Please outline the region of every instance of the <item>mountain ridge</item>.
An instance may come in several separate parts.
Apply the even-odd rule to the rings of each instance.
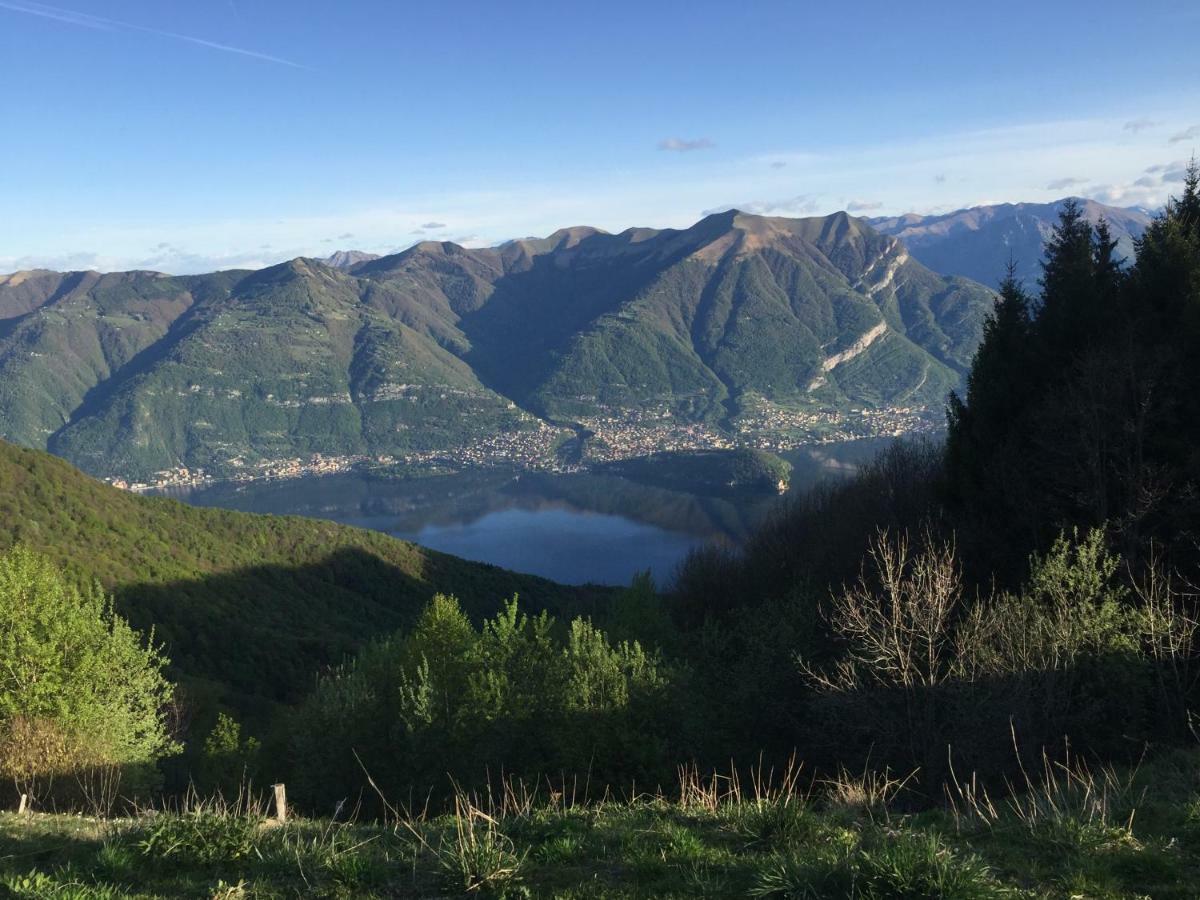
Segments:
[[[139,478],[178,467],[234,476],[282,460],[322,453],[344,459],[417,460],[458,450],[551,467],[563,427],[598,432],[598,457],[655,451],[654,441],[780,446],[855,427],[853,409],[935,411],[966,370],[993,295],[968,279],[941,277],[914,259],[904,244],[846,213],[800,219],[758,216],[734,210],[707,216],[686,229],[628,229],[615,235],[583,225],[479,250],[439,241],[421,242],[395,254],[346,263],[301,257],[260,270],[177,277],[149,272],[40,274],[0,282],[0,356],[0,436],[59,453],[94,474]]]
[[[937,273],[967,277],[989,286],[998,284],[1011,258],[1015,266],[1017,277],[1033,287],[1038,281],[1044,246],[1065,203],[1074,199],[1080,206],[1086,219],[1094,224],[1103,218],[1108,222],[1120,256],[1131,260],[1134,255],[1134,242],[1143,232],[1153,218],[1143,209],[1108,206],[1087,198],[1069,197],[1047,203],[1018,202],[975,206],[935,215],[906,214],[893,217],[876,217],[868,220],[877,230],[904,241],[914,256]]]

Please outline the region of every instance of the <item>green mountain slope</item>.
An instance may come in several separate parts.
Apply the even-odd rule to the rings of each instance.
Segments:
[[[745,431],[762,409],[853,416],[858,409],[940,409],[948,390],[958,385],[980,336],[992,293],[971,281],[940,276],[910,258],[902,243],[845,214],[809,219],[766,218],[732,211],[707,217],[686,230],[633,229],[615,235],[582,226],[479,251],[436,241],[338,269],[304,258],[264,270],[174,278],[153,273],[23,273],[0,282],[0,384],[0,437],[59,453],[91,473],[144,480],[163,470],[187,467],[224,475],[318,453],[346,458],[454,450],[536,426],[532,415],[564,422],[647,420]]]
[[[38,277],[39,297],[26,314],[0,322],[0,436],[29,445],[42,447],[83,405],[93,390],[127,367],[140,368],[142,354],[170,343],[172,326],[203,296],[223,292],[228,275],[208,276],[202,279],[170,277],[144,271],[106,275],[82,273]],[[12,308],[31,281],[0,284],[0,307]]]
[[[58,458],[0,441],[0,550],[19,542],[46,554],[82,577],[95,577],[116,596],[119,610],[141,629],[154,628],[156,640],[164,643],[178,673],[193,682],[211,682],[240,696],[284,701],[305,693],[317,668],[336,662],[374,636],[407,624],[436,592],[455,593],[474,615],[490,614],[501,600],[518,592],[531,606],[560,610],[591,593],[430,551],[380,534],[309,518],[265,516],[191,507],[169,499],[136,496],[92,480]]]
[[[507,402],[482,386],[464,361],[402,321],[361,302],[357,280],[312,261],[298,260],[265,271],[174,279],[140,273],[90,278],[97,283],[38,309],[0,339],[0,371],[13,370],[0,392],[2,433],[27,445],[44,446],[96,474],[120,473],[139,478],[178,465],[228,471],[232,466],[308,454],[367,455],[456,446],[478,429],[499,430],[520,425]]]

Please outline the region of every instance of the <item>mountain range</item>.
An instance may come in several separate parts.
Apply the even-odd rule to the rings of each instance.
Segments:
[[[802,432],[861,410],[940,409],[946,392],[959,384],[977,344],[993,294],[968,278],[939,275],[911,256],[903,243],[844,213],[809,219],[768,218],[731,211],[708,216],[687,230],[630,229],[617,235],[582,226],[481,250],[430,241],[382,258],[297,259],[266,269],[179,277],[143,271],[117,273],[28,271],[0,278],[0,437],[61,455],[93,474],[139,478],[180,465],[225,474],[273,460],[312,454],[380,456],[428,453],[498,440],[519,444],[564,425],[591,432],[609,427],[608,443],[630,440],[622,427],[748,436],[770,427]]]
[[[1051,203],[1010,203],[972,207],[941,215],[908,215],[868,219],[871,226],[880,232],[901,239],[916,259],[940,274],[967,277],[989,286],[999,285],[1011,258],[1017,276],[1030,289],[1036,289],[1045,244],[1068,197]],[[1140,208],[1119,208],[1080,198],[1074,198],[1089,221],[1095,224],[1102,218],[1107,221],[1119,255],[1130,260],[1134,255],[1134,243],[1151,221],[1152,213]]]

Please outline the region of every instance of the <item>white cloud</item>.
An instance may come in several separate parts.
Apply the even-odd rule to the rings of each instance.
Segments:
[[[1142,117],[1137,119],[1125,122],[1122,129],[1136,134],[1142,131],[1156,127],[1160,124],[1156,121],[1145,117]]]
[[[693,139],[685,139],[677,137],[670,137],[660,141],[658,145],[659,150],[679,152],[687,152],[712,148],[716,145],[711,139],[704,137]]]
[[[1062,177],[1049,182],[1046,186],[1046,190],[1055,191],[1066,190],[1084,185],[1088,183],[1088,179],[1076,177]]]
[[[750,201],[720,206],[704,210],[700,215],[705,216],[736,210],[756,215],[801,216],[812,214],[820,208],[817,198],[811,195],[800,195],[789,198],[771,201]]]
[[[1168,143],[1172,144],[1179,143],[1191,140],[1200,139],[1200,125],[1194,125],[1173,135],[1168,139]]]
[[[883,208],[884,203],[880,201],[852,200],[846,204],[846,210],[850,212],[857,212],[876,211]]]

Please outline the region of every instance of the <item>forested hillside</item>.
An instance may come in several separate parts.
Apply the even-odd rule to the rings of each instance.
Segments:
[[[307,691],[311,677],[321,666],[338,663],[374,636],[411,623],[436,591],[454,591],[474,616],[492,613],[503,599],[518,594],[534,608],[567,609],[588,593],[430,551],[379,533],[307,518],[266,516],[191,507],[171,499],[138,497],[94,481],[53,456],[0,442],[0,551],[19,543],[48,557],[84,582],[95,579],[115,596],[117,610],[141,630],[152,630],[172,661],[174,674],[204,680],[235,701],[296,699]]]

